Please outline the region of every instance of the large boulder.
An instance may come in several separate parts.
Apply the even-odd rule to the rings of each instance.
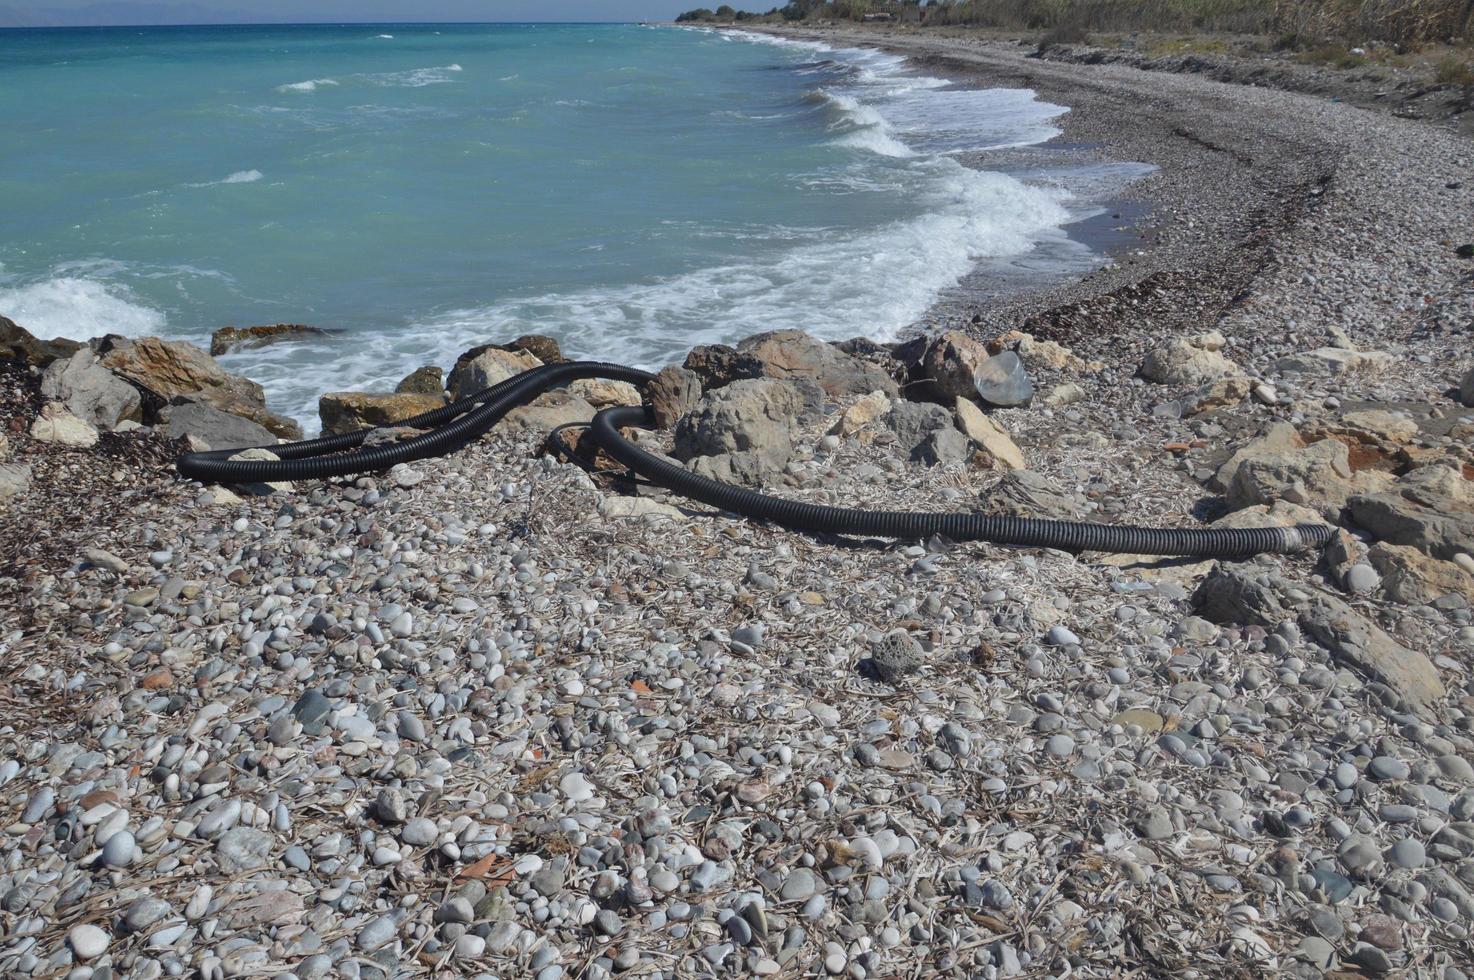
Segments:
[[[1406,474],[1382,492],[1353,495],[1347,503],[1352,521],[1382,541],[1414,547],[1432,557],[1453,561],[1458,554],[1474,555],[1474,487],[1454,466],[1428,465]]]
[[[738,344],[738,351],[756,358],[762,365],[765,376],[782,380],[810,379],[821,387],[826,395],[832,398],[864,394],[878,389],[894,396],[898,391],[896,383],[884,369],[876,364],[844,352],[834,345],[817,339],[799,330],[779,330],[756,335],[745,339]]]
[[[1233,483],[1240,464],[1248,458],[1277,454],[1302,447],[1306,444],[1296,428],[1287,421],[1274,424],[1259,436],[1238,448],[1208,481],[1208,487],[1219,492],[1226,492]]]
[[[301,439],[302,431],[297,422],[266,409],[264,391],[258,383],[226,371],[206,352],[187,342],[148,337],[135,340],[112,336],[103,339],[98,349],[103,366],[143,389],[153,397],[153,404],[146,404],[146,411],[154,412],[164,403],[187,401],[203,403],[220,411],[251,419],[282,438]]]
[[[897,448],[912,461],[930,465],[965,461],[969,454],[969,443],[966,436],[955,426],[952,415],[943,407],[934,403],[901,401],[893,406],[887,420],[887,425],[895,435]]]
[[[56,359],[47,368],[42,378],[41,391],[44,398],[64,404],[73,414],[101,430],[112,430],[123,420],[140,421],[142,399],[137,389],[102,366],[89,348],[81,348],[69,357]]]
[[[777,379],[764,378],[739,380],[705,394],[692,411],[677,424],[674,434],[674,455],[682,461],[739,453],[751,454],[743,463],[751,482],[751,476],[779,472],[788,462],[792,453],[791,422],[802,408],[803,398],[795,386]]]
[[[497,345],[500,349],[512,352],[524,352],[531,355],[544,364],[565,363],[568,359],[563,353],[557,340],[549,336],[536,334],[529,334],[520,336],[509,342]]]
[[[1299,374],[1324,377],[1373,372],[1385,369],[1395,361],[1394,355],[1379,351],[1361,351],[1332,346],[1284,357],[1275,362],[1274,369],[1279,374]]]
[[[251,349],[286,340],[326,336],[327,331],[317,327],[298,324],[281,323],[246,327],[222,327],[212,333],[209,353],[213,356],[220,356],[234,350]]]
[[[65,406],[55,402],[44,404],[38,417],[34,420],[29,432],[31,438],[37,441],[72,448],[90,448],[99,442],[99,433],[95,427],[71,413]]]
[[[1368,488],[1370,474],[1357,475],[1351,470],[1347,445],[1337,440],[1326,439],[1304,448],[1251,456],[1241,461],[1227,492],[1228,503],[1236,508],[1283,500],[1312,509],[1329,519],[1336,520],[1352,494]]]
[[[656,425],[662,429],[671,429],[684,416],[694,408],[701,398],[703,391],[701,379],[692,371],[676,365],[668,365],[659,371],[647,385],[645,390]]]
[[[980,367],[992,357],[985,345],[961,331],[946,331],[925,345],[920,364],[921,371],[931,382],[937,394],[949,402],[957,398],[977,399],[976,375]]]
[[[1380,575],[1382,592],[1396,601],[1409,604],[1430,604],[1447,595],[1459,595],[1468,603],[1474,603],[1474,576],[1456,563],[1429,557],[1413,547],[1378,542],[1368,551],[1367,559]]]
[[[524,351],[508,351],[492,345],[466,351],[456,362],[448,379],[447,386],[453,399],[459,400],[529,370],[542,366],[543,362],[535,356]]]
[[[1139,373],[1148,380],[1164,384],[1181,385],[1204,385],[1221,379],[1242,375],[1242,369],[1221,353],[1226,341],[1220,332],[1211,331],[1194,337],[1176,338],[1151,351],[1140,366]]]
[[[24,364],[44,368],[59,358],[69,357],[85,345],[62,337],[47,341],[37,338],[8,318],[0,315],[0,360],[18,361]]]
[[[395,425],[445,405],[444,396],[406,393],[333,392],[322,395],[319,400],[319,414],[324,435],[333,435],[364,429]]]
[[[262,426],[248,419],[223,412],[200,403],[184,403],[177,405],[167,405],[159,410],[156,431],[169,439],[187,439],[194,451],[218,450],[268,446],[276,443],[276,437]]]

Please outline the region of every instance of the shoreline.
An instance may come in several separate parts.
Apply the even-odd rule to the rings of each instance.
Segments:
[[[644,393],[598,384],[546,394],[458,452],[355,477],[233,490],[182,481],[169,464],[192,440],[274,422],[245,380],[180,345],[48,344],[0,325],[0,657],[11,669],[0,689],[0,835],[3,975],[327,974],[351,960],[361,980],[428,975],[923,977],[1381,975],[1460,980],[1474,953],[1474,262],[1468,139],[1323,100],[1125,68],[1036,62],[1008,49],[907,41],[913,55],[1070,105],[1066,133],[1087,151],[1152,162],[1153,246],[1133,261],[951,319],[960,329],[925,345],[828,344],[788,333],[705,350]],[[673,427],[639,435],[641,445],[796,501],[877,510],[956,511],[1173,528],[1337,525],[1327,551],[1218,562],[959,542],[837,539],[746,520],[560,461],[543,449],[548,430],[643,393]],[[487,337],[460,365],[471,388],[559,353],[542,338]],[[430,372],[410,394],[377,396],[373,411],[442,403],[457,382]],[[1016,363],[1031,382],[1031,400],[978,374]],[[106,416],[89,447],[72,411]]]

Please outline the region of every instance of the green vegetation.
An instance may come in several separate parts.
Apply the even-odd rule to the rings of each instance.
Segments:
[[[1045,32],[1048,43],[1077,43],[1090,32],[1143,32],[1166,33],[1217,32],[1281,37],[1279,46],[1305,52],[1325,51],[1313,57],[1333,64],[1346,59],[1328,48],[1387,44],[1407,51],[1434,44],[1467,43],[1474,39],[1474,0],[924,0],[794,0],[760,15],[723,7],[713,11],[703,8],[682,14],[678,21],[807,20],[856,21],[876,19],[930,26],[966,26],[1000,30]]]
[[[1434,78],[1439,84],[1450,85],[1460,85],[1468,87],[1474,87],[1474,64],[1467,55],[1461,56],[1454,54],[1449,54],[1438,61],[1435,66]]]

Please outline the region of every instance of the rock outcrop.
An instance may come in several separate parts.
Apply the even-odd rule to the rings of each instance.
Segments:
[[[1424,654],[1405,648],[1338,598],[1294,586],[1272,573],[1261,573],[1248,566],[1220,564],[1199,585],[1192,598],[1195,614],[1211,622],[1273,628],[1291,620],[1331,653],[1333,657],[1384,684],[1416,710],[1426,713],[1446,692],[1435,667]]]
[[[901,401],[894,404],[887,419],[887,426],[895,435],[897,448],[910,461],[930,466],[950,462],[961,462],[968,458],[970,446],[967,437],[956,427],[951,413],[941,406],[933,403]]]
[[[383,426],[391,426],[446,405],[444,396],[406,393],[333,392],[322,395],[319,400],[319,413],[324,436]]]
[[[325,336],[329,333],[322,328],[299,324],[278,323],[279,324],[238,327],[226,326],[212,332],[209,353],[217,357],[235,350],[252,349],[283,341]]]
[[[1354,493],[1372,488],[1376,482],[1372,474],[1354,474],[1350,466],[1348,447],[1338,440],[1326,439],[1306,447],[1250,455],[1240,461],[1227,491],[1228,502],[1236,508],[1283,500],[1309,508],[1334,521]]]
[[[1455,562],[1432,558],[1413,547],[1378,542],[1368,551],[1367,559],[1380,575],[1382,592],[1393,600],[1404,603],[1430,605],[1448,596],[1461,596],[1465,603],[1474,603],[1474,575]]]
[[[48,400],[62,403],[73,414],[101,430],[112,430],[123,420],[140,421],[142,401],[137,389],[102,366],[89,348],[81,348],[69,357],[56,359],[46,368],[41,385],[42,396]]]
[[[300,439],[303,434],[297,422],[266,409],[264,391],[259,384],[226,371],[206,352],[187,342],[148,337],[134,340],[110,335],[97,346],[103,366],[144,390],[152,398],[144,400],[147,418],[165,403],[186,401],[199,402],[221,411],[251,419],[282,438]]]
[[[59,358],[69,357],[85,345],[78,342],[63,338],[56,338],[48,341],[39,339],[8,318],[0,315],[0,360],[10,360],[41,368],[46,367]]]
[[[1400,478],[1383,492],[1353,495],[1348,502],[1349,515],[1356,524],[1383,542],[1411,546],[1435,558],[1454,560],[1459,554],[1474,555],[1474,485],[1452,466],[1430,465],[1416,469]]]

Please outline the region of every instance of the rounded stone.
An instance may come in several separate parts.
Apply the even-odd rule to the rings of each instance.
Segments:
[[[100,957],[108,948],[111,938],[107,932],[97,926],[89,924],[82,924],[72,928],[68,934],[68,942],[76,958],[83,961],[89,961]]]

